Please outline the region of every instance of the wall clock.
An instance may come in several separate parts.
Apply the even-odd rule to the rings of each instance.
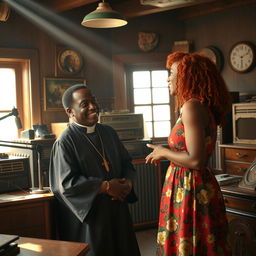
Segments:
[[[245,41],[241,41],[232,46],[232,47],[229,54],[229,61],[231,68],[235,71],[240,73],[244,73],[248,72],[254,68],[256,63],[256,54],[255,47],[252,43]]]
[[[66,48],[62,48],[64,49],[59,50],[57,56],[57,75],[68,75],[79,74],[81,71],[83,67],[84,63],[82,55],[77,51],[73,49]]]
[[[221,52],[217,47],[213,46],[209,46],[207,47],[206,47],[200,50],[199,53],[202,54],[206,55],[209,58],[215,63],[219,71],[222,69],[223,65],[223,56]]]

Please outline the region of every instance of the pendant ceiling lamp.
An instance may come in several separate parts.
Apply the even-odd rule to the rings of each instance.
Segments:
[[[111,28],[120,27],[126,25],[127,23],[126,19],[119,13],[113,10],[108,3],[107,3],[103,0],[104,1],[100,2],[96,10],[86,15],[81,23],[81,25],[88,27],[95,28]]]

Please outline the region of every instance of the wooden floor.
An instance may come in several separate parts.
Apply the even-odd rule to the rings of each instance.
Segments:
[[[153,229],[148,229],[141,231],[137,231],[136,234],[137,239],[139,244],[141,255],[142,256],[155,256],[156,250],[156,249],[157,229],[155,228]]]

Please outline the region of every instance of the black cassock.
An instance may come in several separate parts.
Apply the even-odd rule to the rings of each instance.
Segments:
[[[110,166],[110,170],[108,173],[102,164],[102,159],[93,147],[88,141],[85,136],[86,128],[72,123],[62,134],[56,141],[52,149],[50,164],[50,185],[53,192],[57,199],[57,228],[59,239],[70,241],[85,242],[89,244],[90,250],[87,256],[136,256],[140,255],[127,202],[135,202],[137,199],[133,189],[127,197],[125,201],[112,200],[107,194],[98,194],[101,182],[105,180],[109,180],[113,178],[127,178],[133,181],[136,173],[131,163],[131,159],[127,151],[119,139],[115,131],[109,126],[97,123],[96,128],[97,132],[86,134],[101,152],[101,146],[99,133],[102,140],[107,160]]]

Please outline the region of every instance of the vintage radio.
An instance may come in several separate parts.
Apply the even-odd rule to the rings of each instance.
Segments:
[[[100,114],[99,118],[99,122],[103,124],[106,124],[110,126],[114,129],[115,129],[121,141],[122,140],[130,140],[143,139],[144,137],[144,131],[143,114],[125,113],[111,113],[109,114]]]
[[[25,157],[19,157],[11,156],[7,159],[0,159],[0,193],[2,193],[27,189],[31,187],[30,170],[29,162],[29,158]]]
[[[131,140],[123,141],[123,144],[124,146],[127,150],[132,158],[135,159],[145,158],[152,150],[145,145],[148,144],[152,143],[152,141],[151,140],[147,140],[143,139],[144,140]]]
[[[256,126],[256,102],[251,102],[253,103],[241,103],[233,104],[232,106],[233,128],[233,143],[254,144],[256,144],[256,134],[255,130]]]

